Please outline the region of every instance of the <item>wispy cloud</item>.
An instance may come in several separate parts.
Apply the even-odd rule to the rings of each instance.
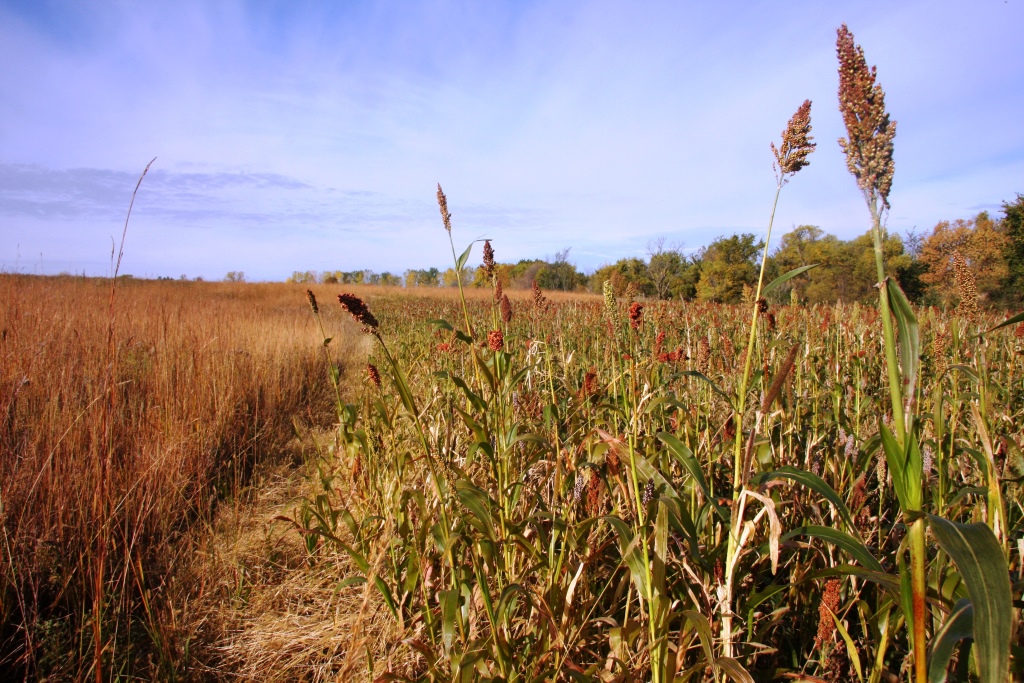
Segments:
[[[465,241],[486,234],[507,259],[546,254],[571,245],[581,266],[592,267],[619,254],[640,254],[657,234],[693,247],[734,229],[762,231],[772,186],[768,147],[802,99],[810,98],[818,148],[808,169],[787,188],[777,219],[780,225],[811,223],[848,238],[866,227],[863,208],[834,140],[843,134],[835,100],[834,29],[847,21],[878,71],[899,130],[891,228],[931,225],[1013,197],[1024,174],[1024,129],[1017,123],[1024,100],[1024,65],[1014,47],[1024,11],[1019,3],[866,2],[848,5],[762,2],[710,5],[664,2],[635,5],[607,2],[562,5],[536,2],[367,2],[271,5],[239,1],[80,7],[50,0],[16,4],[0,1],[0,62],[17,66],[0,71],[0,259],[8,259],[19,244],[44,253],[104,247],[110,223],[122,220],[139,168],[154,155],[159,157],[135,204],[143,235],[199,232],[223,253],[198,253],[192,258],[213,272],[237,268],[277,278],[318,258],[399,269],[446,258],[433,199],[434,182],[443,182]],[[186,245],[151,249],[154,270],[165,255],[172,270],[187,266]],[[258,249],[239,248],[259,233]]]

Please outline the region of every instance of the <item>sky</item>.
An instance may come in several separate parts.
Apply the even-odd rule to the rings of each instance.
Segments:
[[[776,185],[770,149],[801,102],[810,98],[815,153],[781,193],[771,243],[797,225],[811,224],[847,240],[869,229],[870,216],[836,141],[845,134],[837,105],[836,28],[846,22],[877,72],[897,129],[889,231],[928,233],[938,221],[992,213],[1024,191],[1024,57],[1019,49],[1024,0],[619,2],[525,0],[324,2],[0,0],[0,271],[107,275],[136,183],[147,162],[156,159],[139,189],[127,229],[122,274],[219,279],[229,271],[244,271],[250,280],[282,280],[296,270],[391,271],[450,266],[453,259],[434,196],[439,182],[448,198],[456,250],[489,237],[501,262],[548,257],[570,247],[569,259],[585,272],[627,256],[644,256],[657,241],[690,251],[738,231],[765,235]]]

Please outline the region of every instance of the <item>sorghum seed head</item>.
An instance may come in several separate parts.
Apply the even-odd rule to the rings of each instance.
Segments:
[[[507,295],[502,295],[501,300],[501,318],[503,322],[507,324],[511,322],[513,315],[512,307]]]
[[[772,142],[771,149],[775,158],[775,165],[779,181],[785,182],[785,176],[794,174],[809,164],[807,158],[816,146],[810,134],[811,129],[810,118],[811,100],[805,100],[790,120],[782,135],[782,140],[778,150]]]
[[[379,389],[381,388],[381,377],[378,369],[373,363],[367,363],[367,373],[370,380],[375,387]]]
[[[494,264],[494,252],[489,240],[485,240],[483,248],[483,267],[488,280],[493,276]]]
[[[839,94],[840,108],[849,138],[839,140],[839,145],[846,155],[848,169],[854,176],[869,202],[879,197],[886,209],[889,205],[888,200],[893,178],[893,143],[897,122],[891,121],[885,109],[884,90],[875,82],[876,68],[867,66],[862,48],[854,43],[853,35],[844,23],[837,31],[837,54],[839,62]]]
[[[643,322],[643,305],[638,302],[633,302],[630,307],[628,313],[631,327],[635,330],[639,329]]]
[[[499,351],[503,348],[504,344],[503,334],[501,330],[491,330],[488,334],[488,348],[492,351]]]
[[[495,300],[500,302],[503,296],[503,290],[502,285],[500,279],[497,279],[495,286],[495,295],[494,293]]]
[[[768,303],[765,298],[760,298],[756,300],[757,309],[759,314],[763,315],[768,312],[769,308]]]
[[[306,293],[308,301],[314,314],[318,314],[318,306],[317,301],[313,292],[308,288]]]
[[[710,359],[711,355],[710,350],[710,345],[706,336],[702,336],[699,341],[698,345],[698,349],[696,357],[696,363],[698,371],[704,374],[707,374],[710,364]]]
[[[346,293],[338,294],[338,300],[342,307],[351,314],[356,321],[372,329],[377,329],[378,322],[366,305],[359,297],[353,294]]]
[[[816,645],[819,649],[826,643],[830,643],[836,628],[832,615],[839,609],[841,580],[835,579],[826,582],[819,607],[819,622],[817,635],[815,641]]]
[[[646,508],[654,498],[655,492],[655,484],[653,479],[648,479],[644,487],[642,495],[642,505]]]
[[[977,300],[977,290],[973,273],[960,251],[956,250],[953,254],[954,277],[960,297],[960,303],[958,309],[961,316],[969,322],[976,322],[978,317]]]
[[[449,234],[451,233],[451,215],[448,210],[446,197],[442,190],[440,184],[437,185],[437,199],[440,211],[443,221],[444,227]]]

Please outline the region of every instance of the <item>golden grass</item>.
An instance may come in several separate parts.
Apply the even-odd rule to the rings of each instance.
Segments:
[[[258,463],[279,460],[293,436],[293,421],[328,423],[333,412],[312,318],[297,286],[120,281],[111,307],[107,280],[4,275],[0,277],[0,416],[0,520],[0,573],[3,625],[0,666],[53,675],[83,675],[96,667],[154,675],[185,655],[166,600],[178,569],[190,563],[191,531],[209,524],[220,503],[244,495]],[[363,340],[341,338],[338,347],[356,347]]]

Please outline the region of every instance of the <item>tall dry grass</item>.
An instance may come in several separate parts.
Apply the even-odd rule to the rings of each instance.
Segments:
[[[329,421],[333,413],[324,360],[313,343],[314,326],[296,286],[119,280],[111,309],[109,280],[66,277],[0,275],[0,538],[0,668],[24,677],[86,678],[125,676],[168,678],[181,669],[191,647],[180,628],[183,615],[168,602],[180,569],[192,562],[194,530],[205,528],[222,502],[242,500],[259,464],[280,459],[294,433],[293,421]]]

